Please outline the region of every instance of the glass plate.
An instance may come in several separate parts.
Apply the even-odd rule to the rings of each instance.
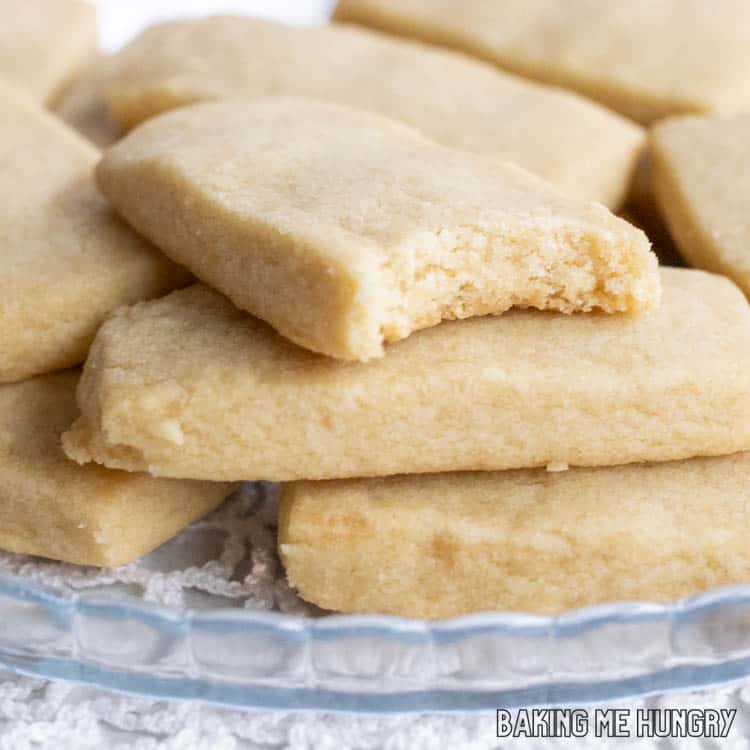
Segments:
[[[181,613],[124,596],[114,601],[95,595],[61,595],[17,577],[0,577],[0,664],[28,674],[73,680],[147,696],[198,699],[225,705],[262,708],[387,712],[398,711],[482,710],[552,703],[563,704],[594,702],[678,689],[698,688],[739,679],[750,674],[750,585],[724,588],[668,606],[639,603],[614,604],[579,610],[554,618],[508,613],[481,614],[440,622],[425,622],[377,616],[328,616],[319,619],[236,609],[216,609]]]

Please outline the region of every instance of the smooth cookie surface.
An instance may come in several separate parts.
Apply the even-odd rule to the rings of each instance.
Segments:
[[[96,10],[93,4],[79,0],[0,0],[0,78],[43,103],[52,100],[86,62],[94,56],[97,44],[96,29]]]
[[[689,117],[672,119],[655,126],[652,137],[652,182],[662,214],[681,253],[691,265],[728,276],[749,296],[750,288],[750,114],[724,119]]]
[[[514,162],[577,197],[598,201],[614,208],[622,201],[644,137],[641,129],[590,101],[564,91],[526,81],[459,54],[342,25],[294,27],[255,18],[218,16],[213,18],[169,22],[150,27],[107,63],[99,88],[123,127],[127,129],[161,112],[200,100],[271,95],[305,96],[360,108],[400,120],[442,144]]]
[[[425,0],[340,0],[334,17],[459,49],[530,78],[574,89],[640,122],[649,123],[671,114],[709,112],[731,114],[750,108],[750,4],[742,0],[547,0]]]
[[[115,216],[94,185],[92,171],[99,153],[71,130],[30,101],[7,88],[0,88],[0,164],[0,382],[8,382],[73,366],[83,361],[97,328],[109,312],[118,306],[161,294],[187,282],[190,276],[154,249]]]
[[[668,602],[720,586],[747,582],[750,570],[745,534],[750,520],[749,487],[750,453],[723,457],[552,473],[542,470],[445,474],[295,483],[283,486],[279,527],[280,553],[289,578],[303,598],[330,610],[424,618],[442,618],[483,611],[512,610],[552,614],[583,606],[627,600]]]
[[[444,320],[501,312],[515,305],[568,312],[594,309],[633,313],[658,304],[660,290],[655,258],[645,235],[598,204],[565,197],[547,184],[512,165],[440,146],[399,123],[357,110],[310,99],[273,98],[201,104],[165,114],[146,123],[108,151],[97,169],[97,183],[119,213],[174,260],[303,347],[341,359],[362,360],[383,356],[383,344]]]
[[[495,470],[556,464],[608,465],[724,454],[750,449],[750,310],[741,292],[727,279],[693,270],[663,269],[663,306],[640,316],[571,315],[515,310],[505,314],[441,324],[393,345],[383,359],[367,363],[345,363],[311,353],[293,345],[210,289],[198,285],[118,313],[101,328],[93,347],[77,394],[83,416],[63,440],[71,458],[160,475],[221,480],[297,480],[463,470]]]
[[[230,484],[156,479],[144,474],[115,471],[98,466],[80,467],[66,458],[60,444],[60,436],[76,416],[75,390],[79,375],[72,370],[0,387],[0,548],[18,553],[35,555],[79,564],[113,566],[129,562],[156,547],[201,516],[218,506],[231,490]]]

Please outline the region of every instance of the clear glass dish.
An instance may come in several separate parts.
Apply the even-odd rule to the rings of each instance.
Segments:
[[[728,682],[750,675],[750,586],[729,587],[667,606],[642,603],[615,604],[584,609],[553,618],[507,613],[482,614],[441,622],[424,622],[377,616],[333,616],[314,618],[228,608],[178,612],[122,596],[116,599],[87,594],[63,595],[17,577],[1,577],[0,582],[0,664],[36,676],[68,679],[148,696],[200,699],[231,706],[383,712],[395,711],[480,710],[527,705],[586,703]]]

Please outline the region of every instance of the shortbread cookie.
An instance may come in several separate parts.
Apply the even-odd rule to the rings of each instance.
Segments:
[[[96,466],[80,467],[66,458],[60,445],[60,436],[76,416],[75,391],[79,373],[67,371],[0,387],[0,548],[13,552],[36,555],[81,564],[110,566],[128,562],[151,550],[218,505],[231,490],[231,485],[219,483],[156,479],[147,475],[115,471]]]
[[[681,252],[691,265],[724,274],[734,280],[746,295],[750,295],[750,114],[723,120],[692,117],[672,119],[656,126],[653,135],[653,183],[662,213]]]
[[[366,612],[425,618],[441,618],[488,610],[514,610],[555,614],[572,608],[622,600],[672,601],[713,587],[750,581],[750,555],[747,550],[747,530],[750,525],[750,453],[739,453],[732,456],[551,473],[543,470],[439,474],[368,479],[292,483],[283,487],[279,527],[280,554],[290,581],[302,597],[322,607],[345,612]]]
[[[187,282],[188,274],[161,255],[116,217],[95,188],[91,173],[99,155],[95,149],[51,115],[7,89],[0,89],[0,195],[0,382],[8,382],[82,363],[98,326],[110,311],[121,305],[159,295]]]
[[[112,56],[103,56],[90,65],[65,92],[54,107],[56,114],[68,124],[100,148],[105,148],[116,142],[123,134],[121,129],[114,119],[102,94],[102,89],[112,66]]]
[[[617,207],[622,201],[644,137],[641,129],[590,101],[561,90],[526,81],[459,54],[344,26],[296,27],[249,17],[217,17],[169,22],[148,29],[113,59],[104,91],[122,125],[129,128],[163,111],[204,99],[274,95],[305,96],[357,107],[401,120],[443,144],[512,161],[575,196]]]
[[[515,310],[503,315],[442,324],[392,346],[384,359],[368,363],[341,363],[295,347],[262,323],[238,311],[224,297],[200,285],[119,312],[101,328],[87,362],[78,395],[83,416],[63,440],[68,455],[80,462],[94,460],[118,468],[150,471],[155,475],[223,480],[255,479],[294,480],[461,470],[486,470],[555,465],[606,465],[723,454],[750,449],[750,309],[740,291],[727,279],[691,269],[664,269],[664,300],[661,308],[640,316],[568,315]]]
[[[366,360],[383,355],[383,341],[394,341],[444,320],[502,312],[514,305],[560,310],[640,311],[659,303],[657,263],[645,235],[601,206],[568,198],[515,166],[439,146],[401,124],[361,111],[307,99],[265,98],[251,102],[235,101],[203,104],[169,113],[145,124],[108,151],[96,171],[100,188],[131,225],[197,276],[301,346],[342,359]]]
[[[652,249],[662,266],[686,267],[686,263],[654,205],[648,204],[634,204],[627,205],[619,215],[624,219],[643,230],[647,235],[652,243]]]
[[[515,0],[409,0],[340,0],[336,13],[337,20],[350,21],[462,50],[521,75],[577,90],[638,121],[648,123],[670,114],[705,112],[734,113],[750,107],[750,4],[745,0]]]
[[[0,79],[12,84],[40,101],[49,102],[87,61],[94,56],[97,44],[96,27],[96,10],[93,4],[79,0],[0,0]]]

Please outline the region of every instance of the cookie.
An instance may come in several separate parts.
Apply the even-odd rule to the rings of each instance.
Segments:
[[[109,150],[96,170],[99,187],[122,216],[178,263],[301,346],[336,358],[363,361],[383,355],[383,344],[444,320],[502,312],[515,305],[565,311],[601,309],[607,312],[637,312],[659,303],[657,261],[644,234],[599,205],[565,197],[547,184],[512,165],[440,146],[401,124],[358,110],[308,99],[270,98],[202,104],[171,112],[146,123]]]
[[[123,134],[121,129],[112,116],[101,91],[104,86],[111,69],[112,56],[102,56],[84,70],[78,78],[67,89],[53,108],[56,114],[70,126],[98,147],[105,148],[116,142]]]
[[[489,470],[554,465],[607,465],[724,454],[750,449],[750,309],[740,291],[727,279],[691,269],[663,270],[664,300],[661,308],[639,316],[571,315],[515,310],[504,315],[440,324],[389,347],[386,358],[368,363],[344,363],[297,348],[261,322],[242,313],[220,295],[200,285],[119,312],[100,329],[87,362],[78,395],[82,417],[63,440],[67,455],[81,463],[94,460],[116,468],[151,471],[154,475],[222,480],[263,479],[283,481],[462,470]]]
[[[0,0],[0,80],[4,80],[42,102],[50,102],[75,75],[80,68],[95,54],[97,44],[96,11],[94,4],[77,0]]]
[[[164,293],[189,281],[189,275],[151,247],[114,215],[93,184],[92,171],[98,159],[98,151],[30,100],[0,87],[0,105],[3,115],[0,121],[0,278],[0,382],[9,382],[68,367],[82,362],[98,327],[109,312],[119,306]]]
[[[149,28],[113,59],[103,92],[123,126],[129,128],[165,110],[205,99],[275,95],[305,96],[360,108],[400,120],[445,145],[508,160],[553,183],[571,195],[616,207],[621,203],[644,137],[641,129],[596,104],[562,90],[529,82],[456,53],[344,26],[294,27],[252,17],[220,17],[174,21]]]
[[[340,0],[335,16],[338,20],[353,21],[375,28],[461,50],[523,76],[575,90],[639,122],[650,123],[673,113],[734,113],[750,108],[750,7],[746,0],[581,0],[463,0],[459,8],[454,0]]]
[[[750,114],[726,119],[715,119],[695,117],[675,118],[658,124],[653,132],[651,151],[653,155],[652,182],[662,214],[681,253],[691,265],[726,275],[750,296],[750,215],[748,211],[748,197],[750,193]]]
[[[231,484],[157,479],[147,475],[116,471],[97,466],[80,467],[66,458],[60,445],[60,436],[76,416],[75,390],[79,375],[72,370],[0,387],[0,548],[12,552],[35,555],[79,564],[111,566],[132,561],[164,542],[195,520],[218,506],[232,489]]]
[[[731,456],[550,473],[543,470],[438,474],[367,479],[291,483],[283,486],[279,522],[279,549],[289,580],[303,598],[329,610],[441,619],[481,611],[508,610],[553,614],[578,607],[623,600],[668,602],[723,585],[745,583],[750,577],[750,557],[746,551],[746,531],[750,523],[749,491],[750,453]]]

